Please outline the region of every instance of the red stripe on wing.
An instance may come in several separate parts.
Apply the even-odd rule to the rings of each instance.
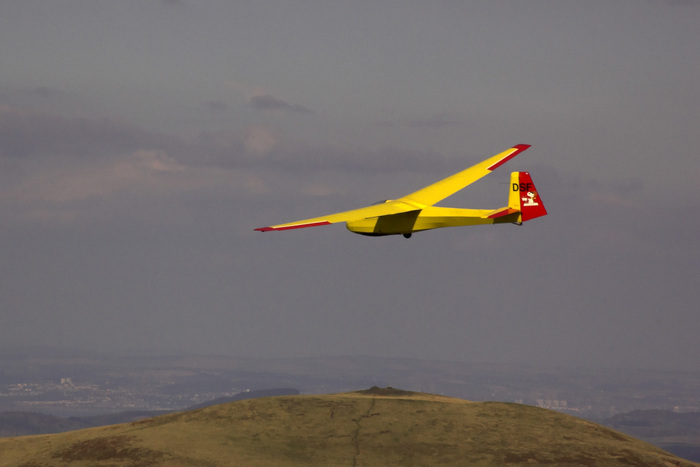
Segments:
[[[254,229],[254,230],[263,232],[272,231],[279,231],[296,229],[301,228],[312,227],[324,225],[330,225],[331,223],[327,221],[321,221],[319,222],[308,223],[300,224],[296,224],[287,226],[277,227],[265,227]]]

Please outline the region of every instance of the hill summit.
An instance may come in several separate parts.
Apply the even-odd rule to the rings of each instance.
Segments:
[[[515,465],[698,466],[641,441],[593,423],[554,411],[518,404],[495,402],[474,402],[428,394],[374,387],[369,390],[330,395],[279,396],[233,402],[191,411],[166,415],[131,423],[56,434],[0,439],[0,466],[185,466],[222,466],[226,465],[269,466],[273,465],[308,466],[468,465],[472,466]]]

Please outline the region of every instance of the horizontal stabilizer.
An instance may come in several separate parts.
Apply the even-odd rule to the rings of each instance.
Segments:
[[[504,207],[506,208],[501,208],[496,210],[492,213],[487,216],[489,219],[493,219],[503,217],[511,214],[518,213],[519,211],[510,207]]]

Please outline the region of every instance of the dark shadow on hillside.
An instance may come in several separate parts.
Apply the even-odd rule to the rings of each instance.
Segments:
[[[415,392],[411,391],[402,390],[391,387],[382,388],[375,386],[365,390],[354,391],[359,394],[369,395],[386,396],[411,396],[419,394]]]

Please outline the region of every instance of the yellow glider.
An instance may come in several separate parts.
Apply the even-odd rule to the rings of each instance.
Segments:
[[[400,234],[407,238],[414,232],[444,227],[504,223],[520,223],[547,214],[543,204],[528,172],[512,172],[509,190],[508,206],[493,210],[487,209],[465,209],[433,206],[434,204],[446,198],[488,174],[531,146],[526,144],[519,144],[482,162],[433,184],[395,200],[389,200],[362,208],[309,219],[254,229],[261,232],[287,230],[345,222],[349,231],[364,235],[373,236],[396,235]]]

